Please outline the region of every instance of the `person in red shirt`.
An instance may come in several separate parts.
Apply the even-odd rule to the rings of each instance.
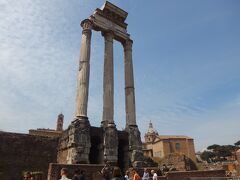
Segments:
[[[135,169],[133,169],[132,172],[133,176],[133,180],[140,180],[140,177]]]

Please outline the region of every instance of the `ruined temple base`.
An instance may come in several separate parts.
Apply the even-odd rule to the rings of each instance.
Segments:
[[[81,163],[74,163],[68,162],[68,154],[69,146],[68,146],[71,136],[69,138],[69,131],[72,132],[68,129],[63,132],[62,138],[61,136],[60,138],[58,148],[58,152],[57,163],[62,164],[84,164],[88,165],[93,164],[104,164],[104,134],[105,132],[103,128],[90,126],[89,129],[89,136],[90,136],[88,140],[90,144],[89,152],[88,157],[88,162]],[[116,131],[117,140],[118,141],[114,142],[117,149],[117,162],[112,163],[112,165],[116,165],[119,166],[122,171],[124,171],[129,168],[129,144],[128,133],[125,131]],[[110,162],[111,163],[111,159],[108,159]],[[79,133],[74,133],[77,134],[81,134]]]
[[[103,164],[65,164],[51,163],[49,164],[48,175],[48,179],[46,180],[57,180],[61,179],[60,172],[62,168],[67,168],[69,173],[69,174],[68,178],[72,178],[74,174],[74,170],[77,169],[84,170],[85,172],[85,179],[88,180],[98,180],[100,176],[100,172],[104,166]]]

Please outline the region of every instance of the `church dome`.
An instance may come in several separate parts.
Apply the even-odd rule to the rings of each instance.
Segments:
[[[158,135],[158,133],[153,127],[153,125],[151,121],[150,120],[149,127],[147,133],[148,134],[153,134]]]

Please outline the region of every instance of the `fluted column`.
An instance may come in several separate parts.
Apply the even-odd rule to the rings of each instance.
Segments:
[[[103,34],[105,42],[104,64],[104,68],[103,87],[103,109],[102,126],[104,127],[108,124],[114,124],[114,77],[113,58],[113,33],[110,31],[106,32],[103,33]]]
[[[77,88],[76,105],[76,109],[75,116],[78,117],[87,117],[88,94],[89,88],[89,83],[90,65],[89,63],[90,59],[91,39],[91,35],[92,23],[90,20],[86,19],[82,21],[81,25],[83,29],[82,34],[81,46],[80,55],[80,61],[78,74],[77,83]]]
[[[133,67],[132,56],[132,45],[133,41],[129,39],[124,42],[123,44],[124,48],[124,59],[125,77],[125,100],[126,118],[126,127],[128,127],[130,125],[136,125],[136,119],[135,102],[134,83]]]
[[[90,20],[86,19],[81,22],[82,29],[83,27],[82,34],[81,44],[80,57],[79,68],[77,80],[77,88],[76,105],[75,118],[71,123],[68,128],[68,135],[67,148],[68,148],[66,160],[68,164],[89,163],[89,156],[91,145],[90,128],[90,124],[87,115],[88,96],[89,86],[90,62],[89,64],[90,58],[91,34],[92,24]]]

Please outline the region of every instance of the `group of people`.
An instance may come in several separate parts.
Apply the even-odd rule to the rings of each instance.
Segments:
[[[99,171],[99,173],[100,177],[96,179],[103,180],[151,180],[156,180],[159,178],[158,177],[157,173],[153,170],[149,171],[146,167],[144,170],[143,176],[141,177],[136,170],[137,169],[131,168],[126,171],[125,175],[122,175],[121,171],[119,167],[112,167],[107,162],[101,171]],[[76,169],[72,178],[72,179],[67,178],[69,177],[68,169],[66,168],[62,168],[60,172],[61,178],[60,180],[85,180],[85,172],[84,170]],[[29,172],[27,172],[24,177],[24,180],[34,180],[32,174]]]
[[[136,170],[137,169],[131,168],[126,171],[125,175],[123,176],[119,167],[116,167],[112,168],[112,167],[106,160],[105,162],[105,166],[103,168],[100,173],[101,177],[101,178],[98,179],[105,180],[149,180],[150,178],[154,180],[157,180],[157,173],[153,170],[151,170],[150,175],[147,168],[144,169],[144,172],[143,177],[140,177],[140,176]]]
[[[74,172],[74,177],[73,175],[72,180],[80,180],[85,180],[85,172],[84,170],[76,169]],[[68,178],[68,170],[66,168],[62,168],[61,171],[61,179],[59,180],[71,180],[71,179]]]
[[[150,175],[147,168],[144,168],[144,172],[142,177],[140,177],[136,170],[132,168],[130,171],[127,171],[125,177],[124,175],[124,180],[148,180],[152,179],[153,180],[157,180],[158,178],[158,177],[157,173],[153,170],[150,171]]]
[[[157,174],[154,170],[151,170],[149,174],[148,170],[145,167],[143,176],[141,178],[137,171],[133,168],[130,168],[127,172],[126,170],[125,176],[123,176],[119,167],[115,167],[111,168],[111,166],[107,166],[109,165],[105,166],[104,167],[100,172],[101,176],[99,179],[100,180],[148,180],[153,179],[151,180],[156,180],[158,179]],[[72,179],[73,180],[85,180],[85,172],[77,169],[76,171],[75,169],[75,173]],[[61,171],[61,179],[59,180],[72,180],[68,178],[68,172],[66,168],[62,168]]]
[[[131,168],[125,172],[125,176],[122,175],[119,167],[114,167],[111,174],[110,170],[107,174],[107,171],[104,170],[102,175],[101,180],[148,180],[152,179],[153,180],[157,180],[158,178],[158,177],[157,173],[153,170],[151,170],[149,174],[148,169],[146,169],[145,167],[143,176],[141,177],[136,170],[137,169]]]
[[[144,173],[142,179],[143,180],[149,180],[150,178],[149,172],[148,172],[147,168],[144,168]],[[153,170],[151,170],[152,179],[155,180],[159,179],[158,178],[158,177],[157,173]]]

